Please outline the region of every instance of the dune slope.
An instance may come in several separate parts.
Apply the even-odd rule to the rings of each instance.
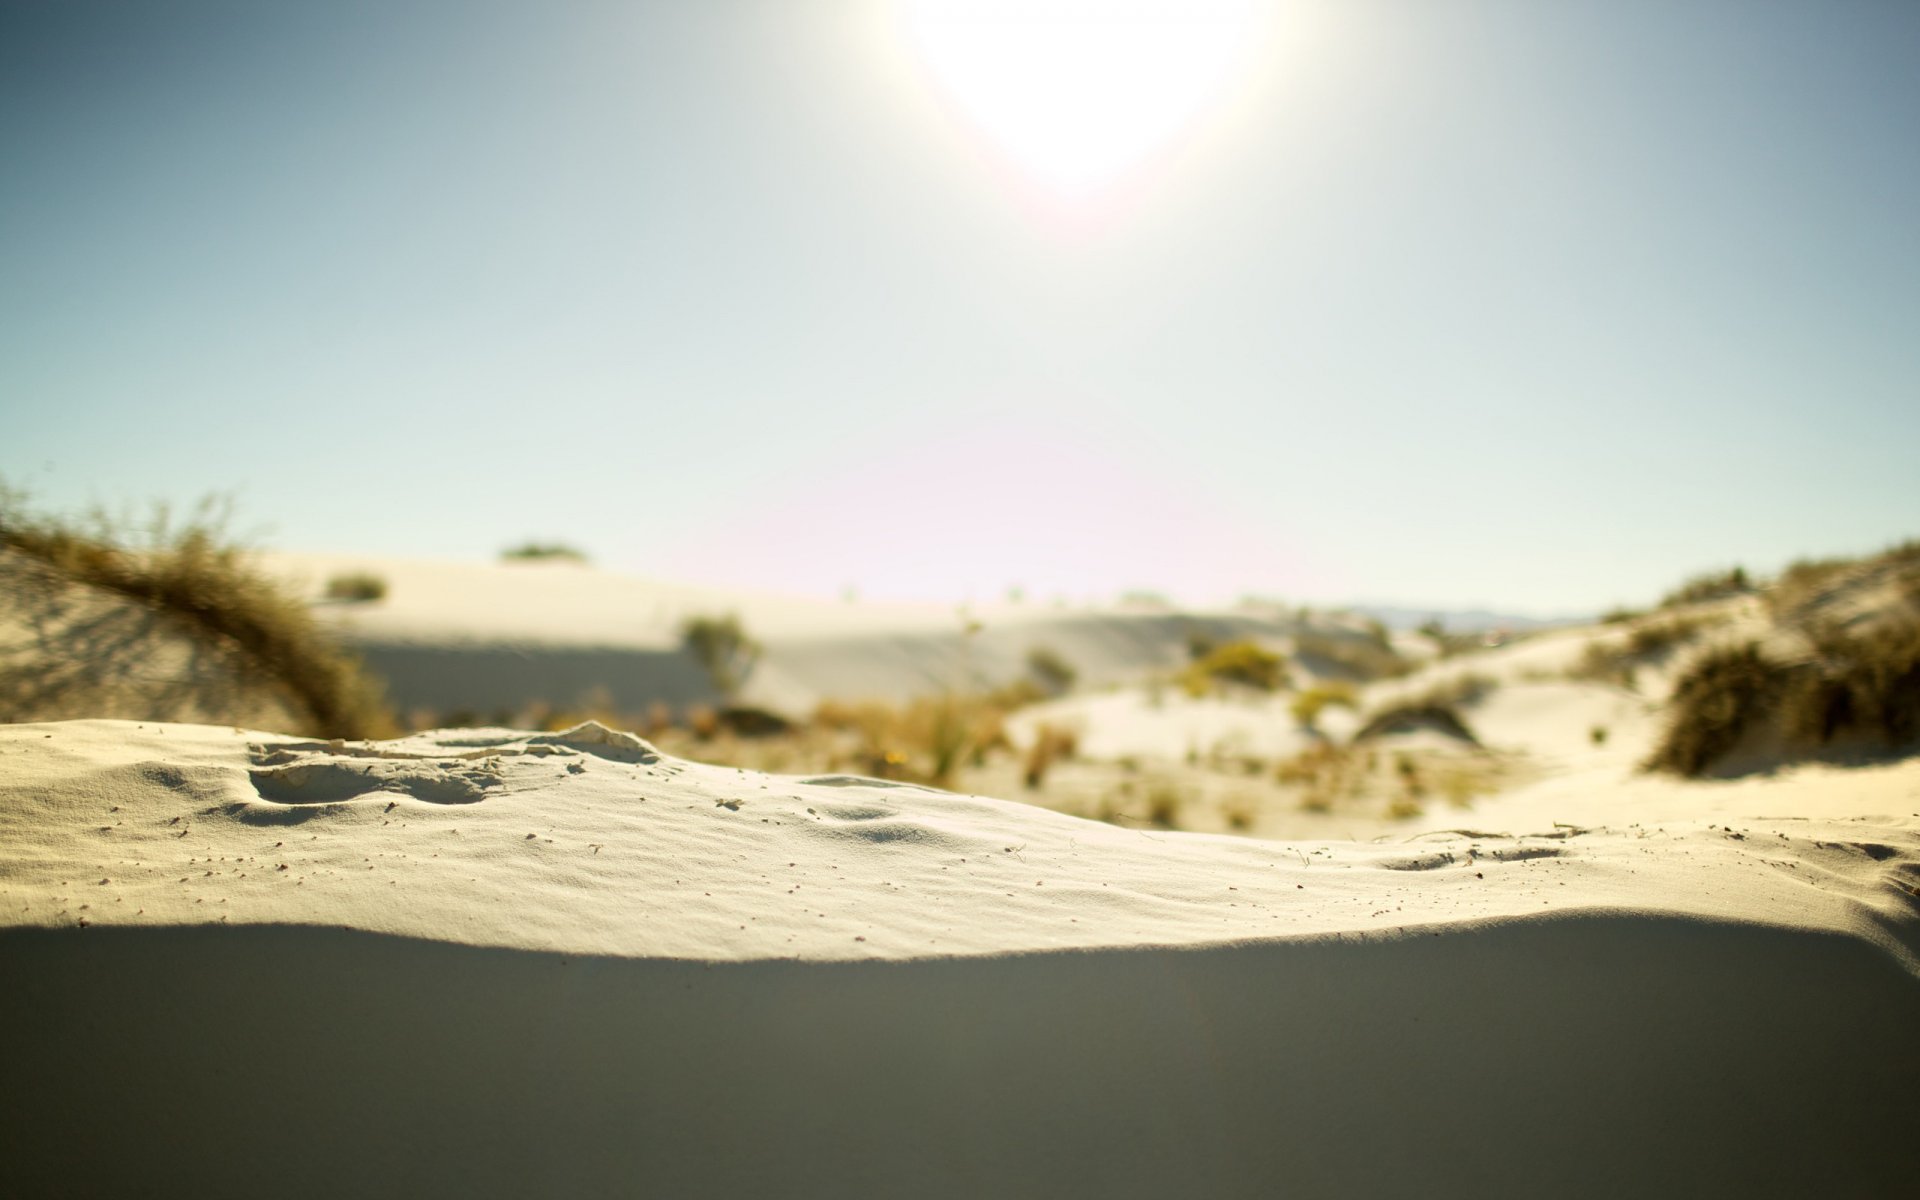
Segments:
[[[557,734],[459,730],[382,743],[323,743],[210,727],[79,722],[0,727],[0,1060],[10,1064],[0,1127],[0,1193],[354,1192],[867,1195],[1250,1195],[1894,1191],[1909,1181],[1920,1047],[1920,830],[1911,819],[1682,823],[1505,837],[1446,830],[1395,843],[1278,843],[1121,830],[1008,803],[862,780],[765,776],[665,759],[636,738],[590,725]]]

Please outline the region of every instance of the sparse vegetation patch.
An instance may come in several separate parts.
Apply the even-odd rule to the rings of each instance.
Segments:
[[[194,625],[237,652],[263,682],[282,688],[312,717],[312,732],[329,737],[386,736],[393,726],[376,685],[321,627],[302,600],[252,567],[241,549],[225,536],[225,510],[215,502],[203,502],[187,520],[175,524],[165,506],[157,507],[144,530],[100,512],[78,522],[31,513],[20,494],[0,487],[0,544],[44,562],[78,582],[125,595]]]
[[[328,600],[353,603],[378,601],[385,598],[388,590],[387,581],[381,576],[368,572],[354,572],[335,575],[328,580],[324,594]]]
[[[1283,657],[1253,641],[1243,639],[1215,645],[1194,660],[1180,678],[1189,694],[1197,697],[1209,694],[1220,684],[1232,684],[1269,692],[1286,685],[1288,678]]]

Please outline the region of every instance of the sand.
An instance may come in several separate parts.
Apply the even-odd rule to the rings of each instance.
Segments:
[[[1577,828],[1426,830],[1385,842],[1270,841],[1118,829],[1023,805],[866,780],[768,776],[665,758],[636,737],[588,725],[554,735],[465,729],[381,743],[331,744],[221,727],[83,721],[0,727],[0,1059],[9,1065],[0,1131],[0,1194],[293,1193],[1060,1196],[1902,1193],[1911,1186],[1920,1097],[1920,803],[1796,817],[1622,818]]]
[[[509,714],[536,702],[639,714],[657,700],[678,708],[723,701],[704,670],[680,645],[679,628],[686,617],[734,614],[765,652],[736,699],[796,719],[809,716],[824,699],[898,701],[942,692],[986,690],[1029,675],[1028,654],[1040,647],[1072,664],[1083,687],[1119,684],[1186,662],[1188,636],[1284,638],[1297,624],[1270,611],[1194,613],[1127,605],[1069,608],[1038,602],[955,605],[828,600],[652,580],[569,562],[467,563],[341,555],[274,554],[261,556],[261,567],[302,595],[319,600],[334,575],[369,572],[388,582],[387,596],[374,603],[318,603],[316,610],[387,684],[389,697],[401,712]]]

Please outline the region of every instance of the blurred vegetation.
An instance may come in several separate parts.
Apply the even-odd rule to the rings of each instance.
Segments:
[[[683,645],[707,672],[719,692],[731,701],[762,654],[762,647],[749,637],[736,614],[719,615],[693,615],[683,621],[680,631]]]
[[[1230,684],[1270,692],[1286,686],[1289,680],[1283,656],[1251,640],[1242,639],[1211,646],[1193,660],[1180,676],[1180,682],[1188,694],[1197,698],[1211,694],[1222,684]]]
[[[1727,570],[1704,573],[1688,579],[1661,600],[1657,607],[1667,609],[1704,603],[1752,593],[1756,589],[1744,568],[1736,566]]]
[[[1374,622],[1365,633],[1304,629],[1294,635],[1293,650],[1296,663],[1318,675],[1332,675],[1356,682],[1368,682],[1407,675],[1414,667],[1393,648],[1384,626]]]
[[[1320,714],[1328,707],[1356,708],[1358,704],[1358,693],[1352,684],[1342,681],[1329,681],[1312,685],[1296,694],[1290,704],[1290,712],[1300,727],[1316,730]]]
[[[388,583],[382,576],[366,572],[354,572],[335,575],[328,580],[325,590],[326,599],[343,602],[371,602],[383,599],[388,593]]]
[[[1026,659],[1028,672],[1048,695],[1059,696],[1071,691],[1078,677],[1078,672],[1064,657],[1050,647],[1036,646],[1029,651]]]
[[[381,699],[380,688],[319,624],[303,601],[255,568],[226,532],[229,510],[221,500],[204,500],[183,520],[176,520],[165,505],[156,505],[145,523],[97,510],[77,520],[33,512],[24,494],[0,485],[0,545],[39,560],[75,581],[123,595],[186,622],[235,651],[261,681],[281,691],[312,718],[311,732],[321,736],[363,738],[389,735],[395,726]]]
[[[589,560],[585,552],[569,544],[554,542],[529,541],[508,547],[502,550],[499,557],[504,561],[559,561],[586,564]]]

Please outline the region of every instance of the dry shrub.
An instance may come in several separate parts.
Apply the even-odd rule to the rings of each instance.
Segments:
[[[382,576],[368,572],[351,572],[333,576],[327,582],[325,592],[326,599],[343,602],[370,602],[384,599],[388,590],[388,584]]]
[[[1566,674],[1574,680],[1608,683],[1631,689],[1636,686],[1638,668],[1666,660],[1677,650],[1698,640],[1702,632],[1726,623],[1725,615],[1676,615],[1642,622],[1631,629],[1624,641],[1604,640],[1590,641]]]
[[[1328,707],[1343,707],[1354,710],[1358,703],[1356,690],[1351,684],[1338,681],[1328,681],[1311,686],[1296,694],[1290,706],[1291,714],[1302,728],[1312,729],[1316,727],[1319,716]]]
[[[1795,743],[1825,744],[1846,733],[1875,737],[1889,747],[1903,746],[1920,733],[1920,622],[1907,620],[1886,623],[1864,631],[1823,630],[1814,635],[1815,663],[1790,675],[1781,697],[1783,732]]]
[[[1726,570],[1705,573],[1688,579],[1662,599],[1658,608],[1669,609],[1714,601],[1751,593],[1755,589],[1744,568],[1737,566]]]
[[[711,706],[703,704],[694,704],[685,711],[685,722],[688,729],[700,741],[710,741],[721,730],[721,721],[719,712]]]
[[[1374,764],[1373,754],[1355,748],[1321,741],[1282,761],[1278,766],[1275,777],[1279,783],[1304,789],[1300,807],[1309,811],[1328,812],[1338,801],[1358,796]]]
[[[684,620],[680,630],[683,647],[696,659],[707,672],[717,690],[728,699],[733,697],[760,656],[762,649],[745,631],[736,614],[718,615],[693,615]]]
[[[557,561],[585,564],[589,557],[576,547],[558,542],[529,541],[503,549],[500,554],[501,559],[508,562]]]
[[[1078,751],[1078,736],[1075,731],[1044,723],[1036,730],[1035,738],[1026,758],[1023,775],[1025,786],[1030,790],[1038,790],[1043,787],[1046,774],[1056,761],[1071,759]]]
[[[1288,680],[1284,658],[1253,641],[1242,639],[1213,646],[1191,664],[1181,676],[1181,683],[1190,695],[1197,697],[1208,695],[1223,683],[1238,685],[1269,692],[1284,686]]]
[[[966,696],[950,693],[935,697],[922,697],[900,707],[880,702],[824,702],[814,711],[814,726],[853,737],[857,745],[854,755],[867,775],[947,786],[963,764],[981,765],[990,753],[1007,747],[1004,725],[1005,710],[991,696]]]
[[[191,624],[235,650],[266,681],[281,689],[312,716],[312,732],[327,737],[387,737],[397,726],[382,702],[379,687],[320,625],[302,601],[256,569],[225,533],[226,509],[218,503],[204,500],[184,523],[175,524],[165,506],[157,506],[144,529],[99,511],[80,523],[28,513],[23,495],[0,487],[0,544],[44,562],[80,583],[120,593]]]
[[[1477,738],[1453,704],[1416,699],[1391,704],[1373,713],[1353,736],[1354,743],[1386,735],[1430,729],[1475,745],[1479,744]]]
[[[1704,653],[1677,683],[1670,701],[1671,719],[1661,743],[1647,765],[1651,768],[1688,776],[1700,775],[1737,745],[1744,735],[1769,714],[1782,686],[1782,668],[1765,656],[1757,643],[1749,642]]]
[[[1294,657],[1317,674],[1332,674],[1362,682],[1404,676],[1413,669],[1413,665],[1394,650],[1383,627],[1372,627],[1367,635],[1337,634],[1322,630],[1306,629],[1294,635]]]
[[[1077,679],[1077,670],[1061,655],[1049,647],[1037,646],[1030,650],[1027,657],[1028,672],[1048,695],[1055,696],[1061,695],[1071,690]]]

